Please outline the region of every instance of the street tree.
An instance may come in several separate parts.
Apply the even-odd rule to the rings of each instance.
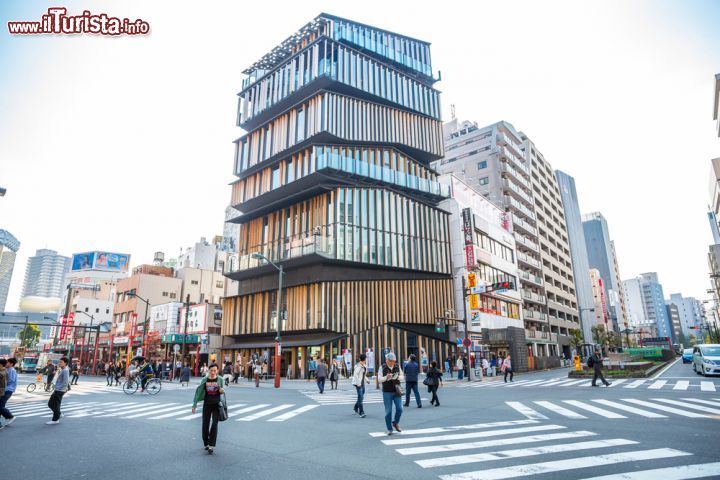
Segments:
[[[41,335],[41,331],[37,324],[29,324],[24,327],[18,332],[17,336],[21,343],[21,346],[27,348],[31,346],[36,344],[40,339]]]
[[[604,327],[596,325],[591,327],[592,336],[594,341],[596,345],[605,345],[607,341],[607,336]]]
[[[570,339],[570,344],[573,349],[577,352],[579,352],[581,346],[584,342],[582,331],[579,329],[569,329]]]

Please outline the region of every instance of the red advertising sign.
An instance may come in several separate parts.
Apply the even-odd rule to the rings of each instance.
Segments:
[[[136,332],[137,318],[137,313],[132,313],[131,316],[131,325],[130,332],[133,336]]]
[[[66,332],[67,319],[64,315],[61,320],[61,325],[59,333],[59,339],[62,340],[65,338]]]
[[[476,266],[476,261],[474,253],[474,246],[472,245],[467,245],[465,248],[466,263],[466,267],[471,268],[477,267]]]

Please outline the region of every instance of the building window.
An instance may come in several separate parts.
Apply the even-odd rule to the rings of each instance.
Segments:
[[[223,281],[216,281],[216,288],[223,288],[224,284],[223,285]]]
[[[176,297],[176,293],[172,292],[171,292],[169,296],[169,298],[175,299]]]
[[[196,280],[191,280],[191,285],[197,285],[200,283]]]
[[[96,308],[96,312],[94,313],[99,313],[99,308]]]
[[[109,314],[109,308],[106,309],[106,314]]]
[[[84,311],[87,312],[85,313],[89,312],[89,308],[87,307],[86,306]]]
[[[165,297],[167,297],[169,294],[169,292],[162,292],[162,296]]]
[[[477,164],[478,171],[479,170],[487,168],[487,161],[482,161]]]
[[[479,185],[487,185],[489,182],[489,177],[483,177],[479,179]]]

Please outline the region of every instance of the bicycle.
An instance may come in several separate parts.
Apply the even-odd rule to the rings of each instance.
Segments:
[[[35,391],[38,385],[42,388],[43,391],[51,392],[54,391],[55,386],[52,382],[49,385],[45,382],[33,382],[29,384],[28,384],[26,388],[27,392],[31,393]]]
[[[131,395],[137,392],[138,388],[141,388],[141,379],[139,375],[131,378],[126,381],[123,385],[123,392],[128,395]],[[148,379],[145,386],[145,391],[150,395],[155,395],[161,391],[162,385],[159,379],[153,377]]]

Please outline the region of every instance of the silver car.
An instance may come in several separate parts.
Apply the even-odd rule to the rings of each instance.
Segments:
[[[695,345],[693,353],[693,370],[696,374],[709,375],[720,374],[720,345],[716,344],[703,344],[701,345]]]

